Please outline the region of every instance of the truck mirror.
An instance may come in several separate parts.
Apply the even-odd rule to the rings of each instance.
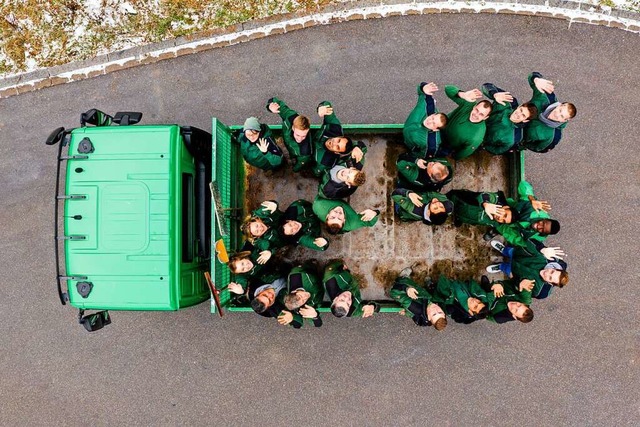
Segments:
[[[83,316],[79,319],[79,323],[83,325],[86,330],[90,332],[96,331],[101,329],[105,326],[111,324],[111,319],[109,313],[105,310],[85,316]]]
[[[65,129],[64,127],[60,127],[58,128],[57,128],[53,131],[51,133],[45,141],[46,145],[54,145],[60,142],[61,142],[64,137],[65,133]]]
[[[132,125],[140,122],[142,117],[142,113],[138,112],[117,112],[112,120],[119,125]]]
[[[88,124],[96,126],[107,126],[111,125],[113,118],[109,115],[99,110],[95,109],[91,109],[86,112],[81,114],[80,122],[83,127]]]

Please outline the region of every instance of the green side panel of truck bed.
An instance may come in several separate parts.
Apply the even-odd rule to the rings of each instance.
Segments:
[[[66,195],[84,195],[86,198],[65,200],[64,236],[83,236],[84,240],[67,240],[65,244],[66,271],[68,275],[86,276],[94,287],[86,299],[76,291],[76,282],[68,281],[70,303],[75,307],[91,309],[142,310],[178,310],[183,296],[190,300],[189,305],[202,301],[202,297],[193,301],[193,295],[185,295],[185,290],[180,288],[181,274],[191,275],[189,271],[181,272],[178,253],[180,246],[175,242],[180,223],[180,189],[182,139],[179,127],[174,125],[152,126],[114,126],[99,128],[88,127],[74,130],[70,142],[69,155],[83,155],[76,150],[82,138],[89,138],[94,147],[94,153],[87,153],[88,159],[73,159],[68,161],[66,175]],[[187,293],[204,293],[201,286]],[[82,219],[73,219],[78,214]]]

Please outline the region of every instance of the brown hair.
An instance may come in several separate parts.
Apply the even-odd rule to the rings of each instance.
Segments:
[[[359,171],[354,175],[353,184],[353,185],[358,186],[359,186],[363,185],[366,181],[366,175],[363,171]]]
[[[237,274],[236,263],[238,261],[243,259],[247,259],[251,256],[251,251],[243,251],[234,254],[230,256],[229,260],[227,263],[227,265],[229,269],[232,273]]]
[[[257,221],[263,222],[260,218],[253,216],[249,215],[247,216],[246,216],[241,226],[241,232],[242,232],[246,239],[252,242],[255,240],[255,236],[252,235],[250,229],[250,224]]]
[[[526,309],[522,316],[523,317],[518,318],[519,321],[523,323],[528,323],[532,321],[534,317],[534,315],[533,311],[529,308]]]
[[[329,233],[334,235],[339,233],[342,230],[343,226],[335,223],[331,224],[327,224],[327,228]]]
[[[446,317],[443,317],[439,319],[433,324],[434,328],[438,331],[440,331],[444,330],[447,325],[447,321]]]
[[[577,112],[575,105],[571,103],[565,103],[567,106],[567,111],[569,115],[569,118],[574,118]]]
[[[533,118],[537,117],[538,113],[538,109],[537,108],[534,104],[530,102],[525,103],[520,106],[524,108],[529,114],[527,119]]]
[[[307,117],[302,115],[298,115],[293,121],[292,123],[292,127],[301,130],[306,130],[310,128],[310,121]]]
[[[487,100],[483,100],[479,102],[475,105],[482,106],[489,109],[489,112],[493,111],[492,110],[492,104]]]
[[[560,288],[561,288],[567,285],[569,281],[569,276],[567,272],[563,270],[563,271],[560,272],[559,281],[560,282],[556,285]]]
[[[436,117],[440,117],[442,124],[439,128],[440,129],[444,128],[446,125],[448,121],[448,117],[443,113],[436,113],[435,115]]]

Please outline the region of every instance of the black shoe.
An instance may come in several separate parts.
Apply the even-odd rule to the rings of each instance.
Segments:
[[[483,235],[483,239],[486,241],[489,241],[493,239],[498,233],[496,229],[495,228],[491,228]]]

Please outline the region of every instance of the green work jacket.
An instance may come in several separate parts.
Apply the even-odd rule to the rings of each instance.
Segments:
[[[441,141],[440,131],[432,131],[425,127],[423,123],[427,116],[438,113],[434,98],[430,95],[424,93],[422,89],[426,83],[422,83],[417,87],[418,99],[416,105],[404,123],[403,136],[405,145],[413,152],[422,157],[433,157],[439,149]]]
[[[426,221],[423,215],[419,215],[414,212],[415,206],[407,194],[414,191],[403,189],[396,189],[392,196],[392,200],[399,208],[397,212],[401,220],[406,221],[422,221],[426,224],[430,225],[432,224]],[[434,192],[414,192],[422,197],[422,201],[425,208],[431,201],[434,198],[442,202],[448,200],[446,196],[440,193]]]
[[[313,211],[320,221],[325,222],[328,215],[331,210],[338,206],[343,208],[345,215],[345,222],[340,234],[355,230],[364,227],[371,227],[377,223],[380,215],[378,214],[372,219],[368,221],[363,221],[360,214],[357,213],[349,204],[342,200],[333,200],[316,197],[313,203]]]
[[[268,227],[267,231],[260,237],[253,239],[252,244],[260,251],[268,250],[273,251],[284,246],[285,244],[278,231],[278,227],[283,213],[278,208],[272,213],[267,209],[262,206],[260,206],[252,212],[250,216],[260,218],[264,224]],[[277,206],[277,202],[273,201]]]
[[[411,188],[426,191],[440,191],[442,187],[451,181],[453,177],[453,168],[448,160],[444,158],[432,158],[424,159],[427,163],[432,162],[437,162],[446,166],[449,172],[447,178],[440,182],[433,182],[425,169],[421,169],[417,164],[419,158],[412,154],[407,153],[400,156],[396,164],[399,177]]]
[[[316,245],[313,241],[317,238],[322,237],[321,230],[321,223],[317,216],[314,214],[312,204],[305,200],[300,199],[291,203],[281,218],[281,225],[290,219],[302,223],[302,226],[299,232],[293,236],[287,236],[281,233],[280,237],[285,244],[301,245],[307,248],[319,251],[324,251],[328,247],[328,243],[321,247]],[[281,226],[278,231],[281,232]]]
[[[375,311],[379,311],[379,306],[372,302],[363,301],[360,292],[359,285],[348,269],[343,269],[343,260],[336,260],[326,266],[323,276],[323,284],[331,302],[341,293],[347,291],[351,292],[352,296],[352,304],[347,317],[362,317],[364,306],[370,304],[374,305]]]
[[[334,113],[324,116],[322,126],[316,134],[314,145],[315,152],[314,157],[315,163],[313,167],[313,173],[319,178],[323,173],[338,164],[343,164],[349,166],[357,166],[351,159],[352,148],[359,147],[365,155],[368,149],[362,141],[350,141],[350,145],[344,153],[334,153],[326,148],[325,143],[328,139],[340,136],[344,136],[342,125]],[[317,106],[333,106],[329,101],[323,101]]]
[[[273,96],[267,103],[267,110],[270,103],[274,102],[280,106],[279,115],[282,120],[283,126],[282,131],[283,139],[293,165],[293,171],[298,172],[303,169],[312,168],[314,160],[314,146],[312,134],[310,130],[306,137],[302,142],[298,143],[293,136],[293,120],[300,115],[294,110],[288,107],[285,102]]]
[[[287,286],[287,293],[290,293],[297,289],[301,288],[310,293],[310,296],[305,305],[307,305],[316,309],[321,306],[324,296],[324,289],[320,279],[311,266],[305,264],[294,267],[288,275]],[[319,313],[317,319],[306,319],[299,313],[299,309],[291,311],[294,317],[294,322],[303,326],[305,319],[317,327],[322,326],[322,321]]]
[[[486,129],[486,124],[484,120],[478,123],[472,123],[469,119],[470,114],[476,104],[475,102],[469,102],[461,98],[458,94],[460,91],[456,86],[450,85],[445,86],[445,94],[459,106],[449,114],[447,125],[443,130],[443,138],[446,146],[454,151],[453,157],[457,160],[468,157],[475,152],[482,143]]]
[[[503,105],[495,101],[495,94],[504,91],[491,84],[486,84],[482,86],[482,91],[484,95],[493,100],[492,109],[489,117],[486,121],[486,132],[483,141],[483,148],[489,152],[498,155],[503,154],[516,147],[523,139],[524,129],[528,123],[517,124],[513,123],[510,119],[511,114],[518,108],[518,101],[514,96],[512,101]]]
[[[282,151],[273,140],[271,132],[268,126],[262,123],[259,138],[255,143],[250,142],[245,136],[243,131],[241,131],[237,138],[240,145],[241,152],[243,157],[246,162],[255,167],[265,170],[274,170],[281,166],[283,161],[283,155]],[[267,153],[262,153],[258,147],[257,144],[261,138],[265,138],[268,143]]]
[[[525,129],[523,141],[523,146],[528,149],[536,152],[543,153],[553,149],[560,141],[562,137],[562,130],[566,127],[567,121],[556,128],[550,127],[536,118],[532,120]],[[549,105],[557,102],[555,93],[548,94],[540,91],[536,88],[534,81],[536,77],[542,77],[541,73],[533,72],[528,77],[528,81],[533,93],[532,99],[530,101],[537,107],[539,115],[543,113]]]

